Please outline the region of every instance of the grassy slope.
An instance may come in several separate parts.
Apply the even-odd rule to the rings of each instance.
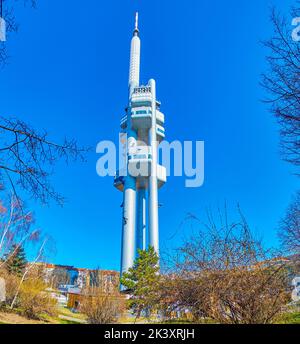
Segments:
[[[72,313],[69,309],[62,307],[58,307],[58,315],[55,317],[44,316],[43,319],[45,320],[30,320],[18,314],[5,312],[0,311],[0,324],[79,324],[86,320],[85,315],[80,313]],[[278,324],[300,324],[300,312],[289,312],[281,316],[275,323]],[[175,319],[169,321],[163,322],[159,322],[166,324],[187,324],[192,323],[185,319]],[[134,324],[134,318],[124,317],[119,320],[119,323],[124,324]],[[154,319],[148,320],[150,319],[141,318],[136,321],[137,324],[142,323],[158,323]],[[210,321],[206,321],[202,323],[213,323]]]
[[[300,324],[300,312],[293,312],[291,313],[287,313],[280,317],[281,318],[277,321],[275,322],[278,324]]]
[[[46,315],[42,316],[42,320],[32,320],[27,318],[23,316],[17,312],[11,312],[5,311],[7,312],[0,311],[0,324],[77,324],[85,320],[85,315],[78,313],[73,313],[69,310],[67,308],[59,307],[57,316],[53,317]]]

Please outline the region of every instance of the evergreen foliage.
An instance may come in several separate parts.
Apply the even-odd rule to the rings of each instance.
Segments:
[[[148,250],[138,250],[138,256],[134,263],[133,267],[128,270],[128,272],[124,273],[120,281],[123,286],[127,289],[131,296],[128,301],[128,305],[133,311],[138,318],[144,310],[145,315],[150,315],[157,303],[157,294],[160,277],[158,264],[159,260],[158,256],[153,247],[149,247]]]
[[[13,244],[10,251],[6,256],[5,258],[6,262],[5,265],[8,272],[15,275],[20,276],[23,274],[27,263],[25,251],[23,247],[19,245],[15,244]]]

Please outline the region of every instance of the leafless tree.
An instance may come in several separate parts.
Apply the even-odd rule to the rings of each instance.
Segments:
[[[57,143],[50,140],[46,132],[38,132],[26,123],[17,119],[8,119],[0,116],[0,180],[5,183],[11,186],[14,191],[16,191],[15,185],[18,185],[29,193],[34,198],[44,203],[48,203],[51,198],[61,204],[63,203],[64,199],[61,195],[54,190],[49,181],[49,176],[53,171],[53,166],[58,159],[63,158],[67,163],[71,160],[82,159],[83,161],[85,149],[78,147],[75,140],[69,140],[65,139],[63,143]]]
[[[279,236],[284,247],[288,252],[296,254],[300,254],[300,192],[298,191],[295,195],[292,201],[287,210],[286,214],[280,223]]]
[[[5,35],[8,39],[11,33],[15,33],[18,31],[19,25],[16,19],[15,14],[15,5],[21,3],[25,6],[29,4],[32,8],[36,8],[37,0],[25,0],[21,1],[15,0],[0,0],[0,16],[5,22]],[[6,45],[6,41],[0,41],[0,67],[2,67],[6,64],[9,57]]]
[[[23,246],[29,242],[35,241],[39,240],[41,233],[39,229],[33,229],[32,226],[34,222],[33,216],[32,212],[28,211],[21,205],[21,201],[12,193],[7,201],[0,199],[0,268],[5,265],[6,261],[14,254],[19,247]],[[11,249],[15,247],[15,251]]]
[[[179,248],[174,256],[173,270],[164,277],[161,286],[161,305],[166,314],[179,311],[183,312],[187,309],[192,315],[195,322],[204,319],[211,319],[219,323],[271,323],[281,311],[289,299],[287,276],[284,259],[279,258],[272,250],[265,249],[261,241],[254,237],[243,215],[239,211],[239,221],[229,222],[226,212],[220,217],[220,221],[216,222],[213,216],[209,213],[207,222],[199,224],[200,228],[198,232],[191,237]]]
[[[26,277],[35,266],[36,263],[43,257],[45,248],[47,242],[47,238],[43,240],[41,245],[35,258],[32,262],[28,263],[21,278],[15,295],[10,306],[11,309],[13,309],[17,299],[22,285],[25,280]]]
[[[273,8],[270,17],[273,27],[273,34],[272,38],[264,42],[264,46],[268,49],[269,53],[267,60],[269,68],[267,72],[263,74],[261,83],[270,96],[265,101],[270,104],[272,112],[280,125],[281,145],[281,152],[284,160],[298,166],[300,165],[300,64],[300,42],[292,39],[292,32],[295,28],[292,24],[292,19],[300,16],[300,3],[298,0],[296,7],[292,8],[288,18],[280,14]]]
[[[6,34],[8,38],[12,32],[13,33],[14,33],[18,31],[18,29],[19,25],[15,16],[15,5],[23,3],[24,7],[25,6],[27,5],[33,7],[31,8],[36,8],[37,2],[37,0],[0,0],[0,16],[5,20],[6,24]],[[7,63],[9,56],[7,50],[6,42],[1,42],[0,40],[0,67],[2,67]]]
[[[13,308],[16,303],[23,284],[28,278],[30,276],[31,280],[43,281],[44,275],[40,269],[40,262],[47,259],[52,252],[53,244],[51,237],[42,233],[39,229],[33,229],[34,220],[32,212],[27,211],[13,192],[7,202],[0,200],[0,273],[7,282],[8,299],[10,303],[10,307]],[[7,268],[7,263],[20,247],[30,247],[30,252],[34,257],[30,262],[26,264],[21,276],[10,272]],[[38,248],[34,245],[38,244]],[[37,248],[36,255],[34,253]]]
[[[61,158],[65,159],[66,161],[79,159],[83,158],[84,149],[78,147],[75,140],[70,140],[66,139],[61,143],[51,141],[45,131],[38,132],[30,125],[21,120],[14,118],[9,118],[0,115],[0,190],[4,184],[9,185],[17,196],[16,184],[27,191],[29,195],[43,203],[48,203],[51,198],[62,205],[64,198],[54,190],[49,181],[49,176],[53,171],[54,163]],[[2,4],[2,15],[6,22],[8,33],[17,31],[18,25],[15,16],[15,5],[21,3],[36,8],[37,0],[0,0]],[[7,55],[5,42],[0,42],[0,66],[4,64],[7,60]]]
[[[21,200],[17,199],[13,191],[6,201],[0,198],[0,270],[6,267],[6,264],[14,254],[16,254],[17,250],[21,247],[29,249],[33,255],[37,245],[43,241],[47,242],[47,245],[43,245],[43,250],[39,250],[39,258],[44,259],[50,258],[55,252],[55,247],[54,242],[51,237],[34,226],[34,216],[32,212],[27,210],[25,206],[21,204]]]

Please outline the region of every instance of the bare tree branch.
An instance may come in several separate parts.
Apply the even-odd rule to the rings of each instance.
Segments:
[[[210,212],[205,226],[196,222],[201,226],[197,234],[190,237],[176,252],[168,273],[162,276],[160,287],[160,306],[167,317],[171,317],[174,312],[183,314],[187,310],[193,315],[193,321],[203,321],[203,319],[211,319],[219,323],[247,324],[258,323],[268,323],[273,322],[275,318],[284,308],[289,299],[287,276],[288,272],[286,260],[278,256],[278,252],[266,249],[261,242],[252,234],[248,224],[240,209],[238,208],[239,217],[237,221],[229,222],[226,207],[223,213],[218,211],[218,221],[215,221],[214,216]]]
[[[300,166],[300,70],[300,42],[296,42],[292,40],[292,31],[294,27],[291,24],[292,18],[300,16],[300,3],[297,1],[297,6],[291,9],[290,17],[289,19],[278,13],[273,7],[270,18],[273,28],[273,37],[263,43],[268,50],[270,54],[266,57],[269,67],[268,71],[262,75],[261,84],[271,97],[265,99],[265,102],[271,105],[271,110],[280,125],[280,131],[281,141],[280,146],[283,159],[297,166]]]
[[[295,195],[292,201],[287,210],[286,214],[280,223],[279,236],[284,247],[288,252],[296,254],[300,254],[300,192],[298,191]]]
[[[20,0],[22,1],[15,0],[0,0],[1,1],[2,1],[2,18],[5,20],[6,24],[6,36],[9,37],[12,33],[16,33],[19,29],[19,25],[17,20],[15,16],[15,9],[16,5],[23,3],[23,6],[30,6],[30,7],[35,9],[37,6],[37,0]],[[0,67],[4,67],[7,63],[9,58],[9,55],[7,49],[6,42],[1,42],[0,40]]]
[[[11,181],[22,187],[25,190],[34,198],[46,203],[51,199],[56,200],[60,205],[64,201],[63,197],[54,190],[49,181],[49,177],[53,172],[53,166],[58,159],[64,159],[66,163],[79,159],[84,161],[84,155],[86,149],[78,147],[75,140],[69,140],[65,139],[62,144],[60,144],[50,141],[46,132],[39,133],[27,124],[19,120],[0,117],[0,175],[4,181],[5,177],[1,171],[7,172]]]

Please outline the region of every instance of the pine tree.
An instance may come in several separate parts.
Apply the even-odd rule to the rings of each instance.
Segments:
[[[27,263],[26,256],[25,252],[23,247],[16,244],[13,244],[11,248],[10,252],[7,254],[5,259],[6,261],[5,265],[8,272],[15,275],[20,276],[23,274]]]
[[[124,273],[120,281],[123,286],[128,289],[131,296],[127,303],[132,310],[138,319],[143,311],[150,315],[157,302],[157,293],[160,276],[159,275],[158,256],[153,247],[149,247],[148,250],[138,250],[138,256],[134,263],[133,267],[128,270],[128,272]]]

